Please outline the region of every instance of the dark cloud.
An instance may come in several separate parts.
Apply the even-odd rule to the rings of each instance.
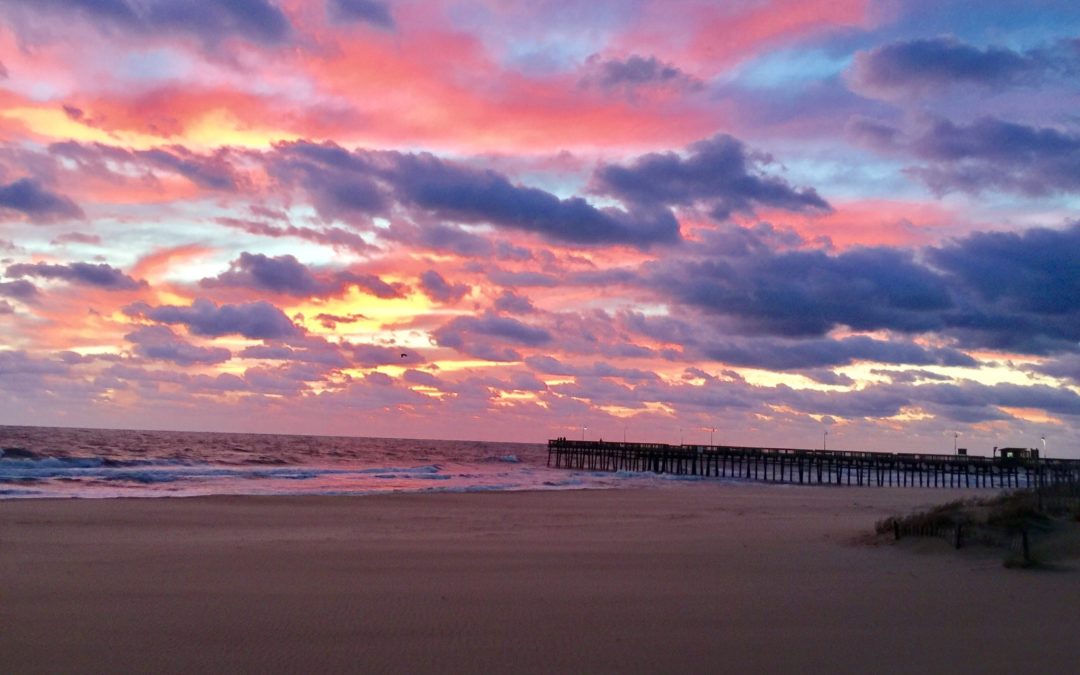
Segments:
[[[153,307],[143,303],[137,303],[124,309],[129,316],[140,317],[160,323],[185,325],[193,334],[211,337],[238,334],[251,339],[283,339],[299,337],[302,331],[278,308],[264,301],[233,305],[217,305],[205,299],[197,299],[189,306],[175,306],[169,305]]]
[[[793,338],[823,337],[837,328],[917,334],[934,333],[953,339],[957,349],[988,349],[1043,354],[1080,349],[1080,224],[1061,229],[1032,228],[1022,232],[976,233],[941,246],[915,250],[892,248],[854,248],[835,255],[820,249],[775,250],[750,229],[727,238],[734,242],[729,251],[710,245],[702,247],[699,258],[645,264],[642,284],[679,309],[678,317],[694,311],[715,334]],[[780,350],[770,367],[798,369],[829,365],[831,358],[879,359],[888,363],[971,365],[959,354],[947,351],[903,352],[896,344],[876,355],[850,351],[851,347],[872,345],[861,343],[804,342],[801,347]],[[688,322],[671,318],[625,315],[627,328],[658,340],[705,349],[709,345]],[[714,358],[763,363],[767,353],[736,340],[712,346]]]
[[[3,296],[23,301],[31,301],[37,296],[38,290],[36,286],[27,280],[19,280],[8,282],[0,282],[0,296]]]
[[[617,91],[633,96],[634,90],[641,88],[662,88],[680,91],[696,91],[704,88],[701,80],[689,75],[672,64],[663,62],[653,56],[645,57],[637,55],[631,55],[623,59],[610,58],[606,59],[598,55],[591,55],[585,63],[585,73],[580,81],[583,87]]]
[[[781,341],[761,338],[748,341],[707,342],[701,349],[711,358],[735,366],[787,371],[849,365],[860,361],[889,364],[928,365],[974,367],[979,364],[974,358],[953,349],[928,349],[909,342],[878,340],[863,336],[855,336],[842,339],[817,339],[793,341]]]
[[[945,89],[957,85],[976,85],[991,88],[996,88],[1032,82],[1049,64],[1035,55],[993,46],[981,49],[947,37],[896,42],[857,54],[852,74],[854,83],[859,90],[891,96],[902,96]]]
[[[498,172],[456,165],[426,154],[398,154],[395,175],[400,198],[437,216],[465,223],[488,223],[541,234],[556,240],[582,244],[624,243],[642,247],[660,243],[671,243],[679,239],[679,226],[671,212],[661,208],[642,208],[630,211],[611,208],[596,208],[580,197],[561,199],[540,189],[514,185]]]
[[[358,21],[368,23],[382,29],[393,30],[396,25],[387,2],[383,2],[376,0],[328,0],[328,6],[331,16],[339,21],[348,22]]]
[[[1060,350],[1075,350],[1080,342],[1080,222],[1062,230],[1035,228],[1022,232],[996,232],[976,233],[948,245],[927,249],[926,258],[953,282],[954,292],[960,299],[958,310],[947,315],[951,330],[969,344],[1001,349],[1013,349],[1029,353],[1043,353]]]
[[[534,312],[535,308],[529,298],[518,295],[512,291],[508,290],[504,290],[494,303],[494,307],[495,311],[513,314],[526,314]]]
[[[541,346],[552,341],[553,337],[547,330],[529,325],[512,318],[488,314],[478,316],[459,316],[434,331],[433,335],[440,346],[453,348],[463,353],[484,359],[495,361],[516,361],[521,359],[520,353],[501,344],[505,342],[527,346]]]
[[[1050,360],[1044,363],[1031,367],[1034,371],[1054,377],[1072,380],[1075,383],[1080,384],[1080,355],[1072,354]]]
[[[580,197],[562,199],[546,191],[514,184],[498,172],[474,168],[441,159],[429,154],[365,151],[350,152],[330,143],[318,144],[299,142],[279,144],[269,170],[280,180],[299,183],[311,194],[316,207],[326,217],[373,216],[385,213],[390,198],[422,214],[465,224],[488,224],[536,233],[553,240],[581,244],[627,244],[642,247],[679,240],[679,225],[669,210],[658,206],[630,209],[596,208]]]
[[[820,250],[760,253],[750,256],[696,261],[662,262],[649,267],[651,285],[685,305],[726,317],[743,333],[791,336],[820,336],[841,325],[860,330],[892,329],[907,332],[928,331],[942,327],[941,312],[953,306],[946,280],[915,261],[911,252],[886,248],[856,248],[834,256]]]
[[[299,297],[338,295],[350,286],[355,285],[379,297],[386,298],[400,297],[402,292],[400,285],[391,285],[372,274],[360,274],[344,271],[316,274],[291,255],[272,257],[244,252],[231,263],[229,270],[216,277],[202,279],[199,284],[205,288],[222,287],[239,287],[250,288]]]
[[[118,269],[106,264],[96,264],[78,262],[69,264],[25,263],[10,265],[6,271],[8,277],[21,277],[30,276],[48,279],[58,279],[77,284],[93,286],[110,290],[134,290],[147,286],[146,281],[138,281],[127,275]]]
[[[267,0],[38,0],[32,5],[35,11],[65,15],[74,11],[102,25],[147,34],[166,32],[186,34],[213,45],[234,35],[255,42],[269,44],[281,43],[292,33],[291,25],[282,10],[274,3]],[[4,4],[25,6],[32,3],[14,3],[9,1]]]
[[[917,178],[938,194],[959,191],[974,194],[995,190],[1037,196],[1080,191],[1080,135],[1049,127],[1037,127],[1003,121],[992,117],[983,117],[968,124],[958,124],[942,119],[933,119],[913,135],[906,135],[899,129],[882,122],[860,118],[848,124],[848,131],[857,140],[877,150],[916,157],[929,163],[907,169],[906,173]]]
[[[46,189],[37,180],[30,178],[23,178],[5,185],[0,184],[0,208],[17,211],[36,221],[48,221],[62,219],[72,219],[85,217],[83,211],[69,198]]]
[[[768,155],[747,150],[744,144],[731,136],[722,134],[690,145],[686,157],[673,152],[653,153],[639,157],[629,165],[607,165],[599,168],[594,177],[594,189],[600,193],[614,196],[632,205],[703,206],[715,219],[725,220],[734,212],[751,213],[758,207],[778,208],[797,212],[829,211],[831,206],[811,188],[796,189],[781,178],[764,174],[763,167],[774,161]]]
[[[199,347],[184,340],[166,326],[143,326],[126,335],[125,339],[134,344],[136,352],[145,358],[168,361],[185,366],[200,364],[214,364],[228,361],[231,357],[231,352],[227,349],[219,347]]]
[[[1063,192],[1072,193],[1080,190],[1080,136],[1050,128],[1040,128],[984,117],[968,125],[958,125],[946,120],[937,120],[923,134],[912,141],[909,148],[918,157],[936,162],[929,166],[910,170],[931,188],[941,193],[956,190],[977,194],[987,190],[996,189],[1037,196]]]
[[[473,289],[466,283],[451,284],[440,274],[434,270],[429,270],[420,275],[420,288],[428,297],[437,302],[444,303],[453,303],[459,301]]]

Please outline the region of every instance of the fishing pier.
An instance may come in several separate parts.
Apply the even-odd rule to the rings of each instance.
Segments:
[[[548,467],[590,471],[617,472],[639,472],[800,484],[966,488],[1025,488],[1080,482],[1080,460],[1009,456],[995,457],[935,454],[918,454],[778,448],[590,441],[560,438],[548,440]]]

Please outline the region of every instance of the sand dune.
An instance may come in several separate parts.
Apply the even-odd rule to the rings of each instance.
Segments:
[[[0,672],[702,672],[1074,672],[1080,653],[1080,570],[1009,571],[998,557],[928,553],[855,541],[884,515],[953,498],[950,491],[758,486],[689,485],[664,489],[332,498],[233,498],[0,502]]]

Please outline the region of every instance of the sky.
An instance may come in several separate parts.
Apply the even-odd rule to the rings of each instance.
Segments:
[[[1063,2],[877,0],[532,0],[0,0],[0,423],[544,442],[554,437],[863,450],[990,453],[993,446],[1045,447],[1048,456],[1080,456],[1080,7]]]

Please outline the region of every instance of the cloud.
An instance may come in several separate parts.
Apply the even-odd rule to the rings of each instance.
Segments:
[[[10,265],[6,271],[8,277],[20,277],[31,276],[48,279],[58,279],[81,285],[93,286],[109,290],[127,291],[147,287],[146,281],[137,281],[120,270],[109,265],[78,262],[69,264],[25,263]]]
[[[537,311],[532,302],[528,297],[518,295],[510,290],[503,290],[499,297],[495,301],[493,306],[495,311],[513,314],[528,314]]]
[[[484,359],[495,361],[516,361],[521,359],[520,353],[499,343],[505,342],[532,347],[545,345],[553,340],[553,336],[547,330],[526,324],[516,319],[489,314],[478,316],[463,316],[457,317],[435,330],[433,335],[440,346],[453,348],[463,353]]]
[[[858,91],[888,98],[898,98],[942,90],[959,85],[974,85],[989,88],[999,88],[1032,82],[1047,65],[1033,54],[1019,52],[1003,47],[990,46],[983,49],[963,43],[951,36],[895,42],[856,55],[851,74],[852,83]]]
[[[57,245],[72,243],[95,245],[100,245],[102,241],[100,236],[78,232],[70,232],[59,235],[50,241],[50,244]]]
[[[181,176],[203,189],[233,193],[241,187],[243,182],[233,162],[233,151],[226,147],[207,154],[200,154],[180,145],[170,145],[147,150],[132,150],[100,143],[80,143],[73,141],[64,141],[51,144],[48,148],[50,155],[75,161],[83,172],[118,179],[129,179],[132,167],[155,178],[155,170]],[[86,122],[80,110],[78,116],[80,121]],[[71,116],[70,105],[65,108]]]
[[[396,25],[387,2],[383,2],[376,0],[328,0],[328,8],[332,17],[341,22],[364,22],[383,29],[390,30],[396,29]]]
[[[960,305],[947,318],[951,331],[968,344],[1037,354],[1065,349],[1076,350],[1080,341],[1080,222],[1061,230],[1034,228],[1021,232],[981,232],[943,246],[926,249],[927,259],[951,280]]]
[[[230,269],[216,277],[202,279],[199,283],[203,288],[226,287],[239,287],[250,288],[299,297],[311,297],[341,294],[348,286],[355,285],[381,298],[400,297],[402,292],[400,284],[391,285],[372,274],[358,274],[345,271],[324,273],[317,275],[291,255],[272,257],[244,252],[230,264]]]
[[[375,216],[386,213],[390,198],[421,216],[432,216],[463,224],[487,224],[539,234],[551,240],[580,244],[627,244],[642,248],[661,243],[673,243],[679,240],[679,224],[667,209],[655,206],[630,210],[595,207],[579,196],[562,199],[544,190],[513,184],[506,176],[489,169],[478,169],[442,159],[428,153],[403,153],[388,151],[347,151],[335,144],[280,143],[268,170],[280,180],[299,183],[311,194],[317,209],[326,217]]]
[[[69,198],[45,189],[37,180],[30,178],[22,178],[8,184],[0,184],[0,208],[20,212],[33,221],[45,222],[62,219],[73,219],[85,217],[83,211]]]
[[[70,368],[66,363],[57,360],[35,357],[22,350],[0,350],[0,375],[7,376],[30,375],[62,375],[68,373]]]
[[[26,302],[33,300],[38,295],[38,290],[36,286],[27,280],[19,280],[8,282],[0,282],[0,296],[4,296]]]
[[[564,363],[553,357],[544,355],[538,355],[525,358],[525,363],[534,370],[543,374],[582,377],[599,377],[618,378],[628,380],[660,380],[659,376],[654,372],[633,368],[620,368],[604,362],[596,362],[588,366],[576,366]]]
[[[860,330],[892,329],[907,332],[926,332],[943,326],[942,312],[953,305],[945,279],[916,262],[910,251],[886,248],[856,248],[834,256],[820,250],[768,251],[742,257],[716,257],[708,260],[659,262],[648,266],[648,284],[681,304],[726,317],[740,333],[800,337],[822,336],[840,325]]]
[[[931,365],[962,367],[977,367],[978,361],[957,350],[944,348],[928,349],[908,342],[873,339],[862,335],[840,339],[825,339],[790,341],[782,341],[757,338],[749,341],[706,341],[702,349],[709,357],[733,366],[785,371],[844,366],[860,361],[888,364]]]
[[[231,357],[231,352],[227,349],[219,347],[201,347],[193,345],[181,338],[166,326],[142,326],[124,337],[136,346],[136,353],[145,358],[168,361],[184,366],[199,364],[214,364],[228,361]]]
[[[214,337],[235,334],[252,339],[286,339],[300,336],[302,332],[280,309],[264,301],[233,305],[217,305],[205,299],[196,299],[189,307],[168,305],[152,307],[144,303],[137,303],[124,309],[129,316],[140,317],[160,323],[185,325],[195,335]]]
[[[447,304],[459,301],[473,289],[467,284],[462,283],[456,284],[451,284],[435,270],[429,270],[420,275],[420,288],[428,297],[437,302]]]
[[[243,349],[238,355],[243,358],[286,361],[301,363],[312,363],[319,364],[333,368],[346,368],[350,363],[345,356],[340,345],[333,344],[322,339],[308,336],[304,341],[293,340],[293,345],[273,344],[252,345]]]
[[[762,169],[773,161],[769,155],[748,151],[743,143],[727,134],[720,135],[691,144],[685,157],[673,152],[648,154],[637,158],[629,165],[605,165],[599,168],[594,176],[593,189],[599,193],[614,196],[631,205],[703,206],[715,220],[724,220],[734,213],[753,213],[757,207],[772,207],[797,212],[822,212],[831,210],[830,205],[811,188],[796,189],[782,179],[765,174]]]
[[[106,27],[118,28],[143,34],[164,33],[186,34],[213,45],[232,36],[239,36],[256,43],[275,44],[283,42],[292,33],[292,27],[282,10],[276,4],[265,0],[39,0],[33,4],[33,10],[68,17],[70,12],[76,12]]]
[[[1004,121],[993,117],[982,117],[968,124],[959,124],[940,118],[932,119],[913,134],[906,134],[900,129],[879,121],[856,117],[847,127],[850,136],[874,149],[894,154],[909,155],[929,163],[906,169],[906,173],[918,179],[939,195],[957,191],[975,195],[992,191],[1012,192],[1035,197],[1062,193],[1071,194],[1080,191],[1080,135],[1049,127],[1038,127]]]
[[[662,62],[654,56],[645,57],[638,55],[631,55],[623,59],[607,58],[594,54],[586,60],[583,76],[580,81],[580,85],[587,88],[597,88],[609,91],[617,91],[633,98],[635,90],[654,88],[685,92],[701,90],[704,86],[701,80],[686,73],[670,63]]]

